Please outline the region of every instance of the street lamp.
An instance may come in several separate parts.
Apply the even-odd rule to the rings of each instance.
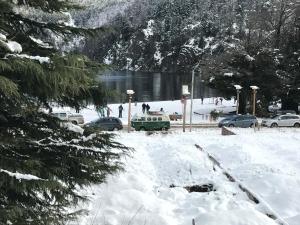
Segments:
[[[191,95],[190,99],[191,97],[190,113],[190,133],[192,129],[192,121],[193,111],[192,113],[193,109],[193,104],[194,88],[194,83],[195,71],[199,66],[200,64],[199,63],[193,68],[192,72],[192,76],[191,91]]]
[[[255,112],[256,102],[256,96],[257,90],[260,88],[256,86],[250,86],[251,90],[252,88],[253,96],[253,116],[255,116]]]
[[[135,92],[132,90],[127,90],[127,94],[129,99],[128,116],[128,133],[130,132],[131,126],[131,104],[132,96]]]
[[[239,95],[241,91],[242,87],[243,86],[238,85],[234,85],[235,89],[236,87],[237,95],[236,109],[236,113],[238,116],[239,104]]]
[[[186,99],[189,94],[190,94],[188,90],[188,85],[183,85],[182,88],[182,95],[184,107],[183,112],[183,132],[185,132],[186,116]]]

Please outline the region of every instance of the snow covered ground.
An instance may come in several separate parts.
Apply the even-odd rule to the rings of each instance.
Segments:
[[[300,153],[299,149],[300,137],[300,129],[270,129],[266,128],[256,132],[252,129],[233,129],[237,136],[220,136],[220,129],[200,129],[193,132],[184,133],[176,131],[167,134],[159,133],[148,135],[144,132],[120,133],[116,140],[135,149],[130,157],[124,159],[125,171],[110,177],[105,184],[94,186],[82,192],[90,197],[91,201],[80,207],[89,210],[88,214],[69,224],[94,225],[98,224],[117,225],[191,225],[194,218],[195,224],[216,225],[273,225],[280,224],[267,216],[266,204],[256,204],[248,198],[246,194],[238,188],[237,184],[228,180],[221,170],[214,166],[205,153],[198,150],[194,145],[197,144],[218,159],[226,169],[267,203],[280,217],[291,225],[299,225],[300,217]],[[197,192],[188,193],[184,186],[214,184],[215,191],[201,193]]]
[[[193,114],[193,123],[210,123],[209,116],[210,112],[215,109],[227,113],[236,109],[233,99],[228,101],[223,100],[222,105],[220,103],[217,105],[214,104],[216,98],[205,98],[202,105],[200,99],[194,99],[193,104],[193,112],[197,112],[199,114]],[[168,114],[172,114],[176,112],[179,114],[183,114],[183,105],[180,100],[176,100],[172,101],[144,102],[150,106],[150,111],[158,111],[163,107],[164,112]],[[90,106],[80,111],[80,112],[84,117],[86,123],[99,118],[94,106]],[[137,114],[142,114],[142,106],[143,102],[136,102],[138,103],[133,102],[131,106],[132,106],[132,115]],[[121,118],[123,124],[128,125],[128,103],[122,105],[124,109],[123,112],[123,118]],[[110,116],[118,117],[118,112],[119,114],[118,108],[120,104],[110,104],[108,105],[111,110]],[[190,100],[187,100],[187,114],[186,118],[188,122],[190,119]],[[65,110],[75,112],[74,110],[64,107],[66,108],[54,108],[53,112]],[[182,121],[172,121],[172,123],[182,123]]]

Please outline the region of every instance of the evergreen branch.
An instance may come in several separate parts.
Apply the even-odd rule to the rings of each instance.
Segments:
[[[18,85],[11,80],[5,77],[0,75],[0,94],[3,95],[8,98],[18,98],[20,97],[19,92]]]

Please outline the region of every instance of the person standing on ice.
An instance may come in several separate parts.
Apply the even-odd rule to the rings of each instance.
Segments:
[[[119,109],[119,118],[122,118],[122,114],[123,108],[122,104],[118,107]]]
[[[142,105],[142,109],[143,115],[145,113],[146,109],[146,104],[144,102]]]
[[[150,108],[150,107],[147,103],[146,108],[147,114],[149,112]]]
[[[110,117],[110,112],[112,112],[112,111],[107,105],[106,107],[107,117]]]

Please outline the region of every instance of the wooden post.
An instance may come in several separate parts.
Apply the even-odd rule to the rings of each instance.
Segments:
[[[253,114],[255,117],[256,105],[256,91],[257,90],[253,89]]]
[[[237,90],[237,96],[236,109],[236,113],[238,116],[239,108],[239,98],[240,90]]]
[[[194,69],[192,72],[192,76],[191,91],[191,96],[190,100],[191,98],[190,113],[190,126],[189,130],[191,133],[192,129],[192,123],[193,111],[192,113],[193,109],[193,103],[194,87],[194,75],[195,77],[194,73]]]
[[[129,95],[129,99],[128,114],[128,133],[130,133],[131,125],[131,101],[132,97],[133,96]]]
[[[184,104],[183,117],[183,132],[185,132],[186,117],[186,96],[183,96],[184,100]]]

